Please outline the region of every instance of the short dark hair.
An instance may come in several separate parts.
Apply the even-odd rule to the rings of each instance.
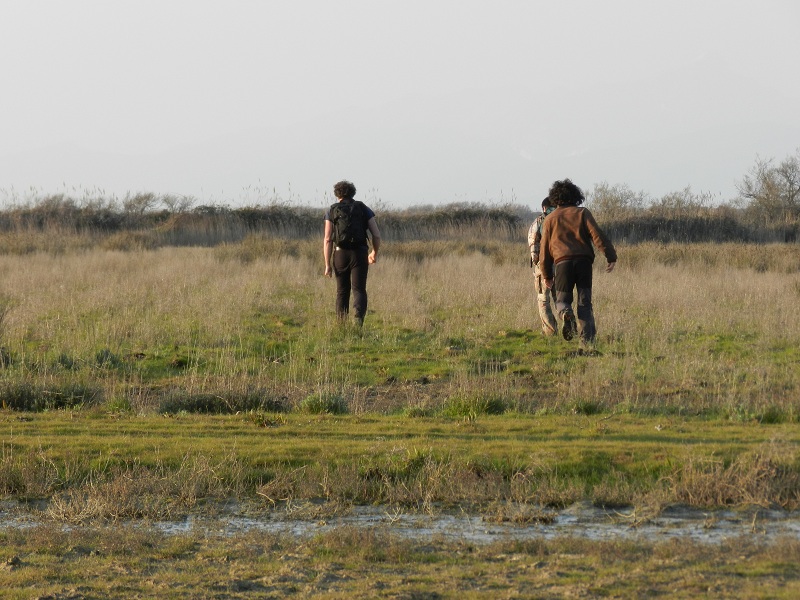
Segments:
[[[543,210],[545,210],[553,206],[548,195],[542,201],[541,206]]]
[[[343,180],[336,183],[333,188],[335,196],[340,199],[351,199],[355,196],[356,190],[355,186],[351,181]]]
[[[569,179],[565,179],[562,181],[555,181],[550,188],[548,197],[552,205],[557,207],[566,206],[579,206],[585,199],[584,195],[580,188]]]

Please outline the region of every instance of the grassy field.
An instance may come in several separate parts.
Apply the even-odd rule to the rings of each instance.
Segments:
[[[0,573],[5,598],[343,598],[562,598],[566,597],[607,598],[796,598],[800,589],[798,570],[800,550],[797,540],[785,540],[769,546],[735,538],[718,548],[679,540],[665,543],[597,542],[566,538],[550,541],[536,539],[479,546],[463,543],[401,540],[381,530],[365,531],[342,529],[309,540],[259,533],[235,537],[178,535],[168,536],[133,527],[64,532],[49,526],[25,531],[0,531],[0,552],[5,566]]]
[[[370,312],[363,333],[336,326],[333,317],[333,282],[322,277],[319,243],[251,238],[242,243],[214,248],[169,248],[144,252],[87,251],[64,254],[37,253],[21,256],[0,256],[0,334],[2,369],[0,403],[9,408],[109,406],[141,413],[199,409],[226,411],[257,408],[295,409],[312,394],[340,397],[350,414],[396,412],[411,409],[435,413],[449,403],[481,399],[504,410],[526,413],[617,412],[646,415],[687,415],[770,422],[796,422],[800,325],[794,308],[800,295],[800,257],[793,246],[717,245],[672,246],[642,245],[622,248],[619,271],[595,274],[595,305],[599,334],[599,356],[579,356],[574,345],[539,335],[525,250],[516,244],[408,243],[389,247],[369,276]]]
[[[85,597],[105,595],[98,575],[114,564],[115,581],[139,595],[202,596],[202,581],[218,581],[218,597],[299,593],[304,595],[418,597],[428,594],[520,597],[564,593],[626,597],[646,581],[655,593],[730,595],[737,580],[743,596],[795,596],[796,563],[797,541],[784,541],[781,548],[747,545],[741,550],[567,541],[472,549],[442,542],[425,544],[344,531],[313,540],[196,539],[134,532],[127,523],[213,511],[214,502],[236,498],[267,514],[293,501],[340,510],[357,503],[411,511],[463,510],[506,520],[542,508],[560,508],[582,500],[609,507],[634,506],[650,515],[675,502],[708,509],[752,504],[796,509],[800,495],[798,436],[800,373],[800,256],[793,245],[698,244],[621,246],[619,267],[610,275],[596,269],[594,301],[599,336],[596,354],[580,354],[575,343],[540,335],[526,250],[518,243],[412,242],[388,244],[369,276],[370,311],[363,330],[337,324],[333,317],[334,283],[322,277],[321,242],[255,237],[215,247],[121,251],[93,247],[0,256],[0,495],[31,509],[43,523],[29,534],[4,528],[0,585],[24,598],[56,593]],[[115,545],[113,530],[132,540],[131,558]],[[297,568],[284,582],[255,575],[265,569],[274,575]],[[65,540],[60,526],[75,526],[81,541]],[[369,588],[358,572],[371,572],[381,588]],[[317,585],[326,572],[334,584]]]

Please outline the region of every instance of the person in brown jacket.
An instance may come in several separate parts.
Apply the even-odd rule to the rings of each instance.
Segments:
[[[549,191],[549,199],[557,209],[543,221],[539,263],[546,287],[555,289],[556,310],[562,322],[562,334],[565,340],[571,340],[577,331],[582,348],[591,348],[595,342],[596,330],[592,305],[592,266],[595,254],[594,248],[603,253],[608,264],[605,272],[613,272],[617,259],[617,254],[611,241],[600,228],[589,210],[580,206],[585,199],[581,189],[569,179],[554,182]],[[573,289],[577,289],[577,322],[572,308]]]

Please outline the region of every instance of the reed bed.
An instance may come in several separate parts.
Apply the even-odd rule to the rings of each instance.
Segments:
[[[76,199],[62,194],[37,198],[0,209],[0,253],[21,254],[42,250],[53,253],[99,246],[106,249],[134,251],[169,246],[214,246],[239,242],[253,235],[289,240],[318,238],[322,229],[322,216],[327,207],[292,206],[275,199],[266,204],[236,208],[220,205],[194,206],[194,199],[141,194],[121,201],[101,197]],[[641,199],[629,204],[622,192],[601,186],[588,194],[588,204],[615,241],[632,244],[653,242],[687,244],[692,243],[789,242],[797,239],[796,216],[764,214],[756,205],[710,205],[709,199],[686,190],[647,204]],[[435,241],[524,241],[528,227],[538,211],[538,201],[532,210],[525,205],[465,203],[394,210],[368,199],[379,214],[379,221],[385,238],[394,242]]]

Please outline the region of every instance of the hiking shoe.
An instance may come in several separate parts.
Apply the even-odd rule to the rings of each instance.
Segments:
[[[574,314],[566,311],[563,315],[562,331],[562,335],[564,339],[568,341],[572,340],[577,332],[577,326]]]

